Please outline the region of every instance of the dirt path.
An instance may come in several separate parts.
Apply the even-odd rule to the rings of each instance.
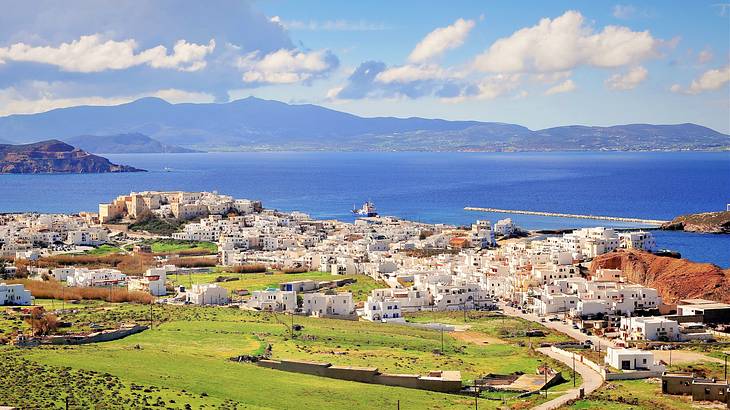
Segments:
[[[481,333],[473,331],[455,331],[448,333],[454,338],[465,342],[483,345],[486,344],[506,344],[507,342],[498,338],[485,335]]]
[[[671,351],[672,364],[678,364],[698,362],[703,361],[719,363],[724,363],[724,361],[718,358],[711,357],[701,353],[693,351],[678,350]],[[654,350],[653,352],[656,359],[660,359],[669,364],[670,351],[660,350]]]

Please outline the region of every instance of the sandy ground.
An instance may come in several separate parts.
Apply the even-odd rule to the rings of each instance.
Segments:
[[[673,350],[671,352],[672,360],[672,364],[677,364],[690,363],[704,361],[720,363],[724,363],[724,361],[718,358],[711,357],[695,351]],[[660,350],[654,350],[653,352],[656,359],[669,363],[670,351]]]
[[[495,337],[491,337],[478,332],[470,331],[457,331],[453,332],[448,333],[456,339],[470,343],[479,344],[506,344],[507,342],[503,340],[499,339]]]

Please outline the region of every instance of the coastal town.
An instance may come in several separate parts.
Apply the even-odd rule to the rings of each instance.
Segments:
[[[49,306],[47,299],[79,304],[74,292],[96,290],[95,297],[111,302],[126,294],[128,304],[140,303],[178,309],[223,306],[258,315],[274,315],[294,337],[297,320],[340,321],[344,324],[370,322],[384,330],[396,326],[413,327],[443,335],[444,331],[458,339],[473,334],[468,325],[418,320],[424,318],[484,317],[510,317],[528,324],[524,336],[529,337],[529,348],[575,371],[576,357],[580,364],[584,388],[566,391],[541,405],[554,409],[590,393],[611,380],[660,379],[655,394],[684,395],[698,401],[726,402],[730,389],[726,381],[690,372],[677,372],[670,353],[685,346],[723,346],[729,339],[730,301],[690,296],[672,300],[661,297],[668,292],[631,281],[621,269],[599,265],[602,257],[620,254],[660,254],[652,231],[595,227],[550,234],[524,231],[509,218],[497,221],[477,220],[469,226],[420,223],[376,214],[374,204],[367,203],[368,214],[347,221],[315,219],[302,212],[284,212],[266,208],[260,201],[236,198],[214,192],[146,192],[125,194],[99,205],[98,213],[86,212],[73,215],[25,213],[0,216],[1,272],[0,305],[12,306],[34,317],[32,329],[7,332],[3,342],[20,347],[88,343],[118,339],[145,331],[156,322],[152,317],[102,330],[66,334],[61,327],[38,331],[35,324],[73,315],[56,303]],[[441,369],[415,379],[400,375],[340,369],[262,353],[250,360],[268,369],[450,393],[463,393],[469,387],[458,368]],[[55,286],[57,291],[52,297],[33,293],[42,284]],[[540,342],[547,332],[555,332],[566,340],[559,343]],[[261,276],[265,285],[239,286],[247,277]],[[531,390],[513,386],[512,391],[546,392],[551,384],[546,382]],[[494,390],[487,376],[474,392]],[[120,259],[118,264],[104,265],[111,254]],[[551,369],[551,380],[561,370]]]

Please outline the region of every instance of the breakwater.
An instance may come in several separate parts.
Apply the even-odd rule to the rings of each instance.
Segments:
[[[500,213],[517,214],[543,216],[564,218],[583,219],[600,220],[624,222],[645,224],[648,225],[660,225],[669,221],[663,220],[645,219],[639,218],[621,217],[605,216],[589,215],[560,213],[537,211],[501,209],[497,208],[473,207],[465,207],[464,210],[468,211],[485,212]]]

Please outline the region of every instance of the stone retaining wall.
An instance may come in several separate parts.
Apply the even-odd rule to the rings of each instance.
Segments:
[[[452,380],[408,374],[388,374],[380,373],[377,368],[369,368],[338,366],[334,366],[330,363],[322,363],[288,360],[259,360],[256,364],[260,366],[283,371],[308,374],[342,380],[401,387],[413,388],[433,391],[455,393],[462,389],[461,380]]]

